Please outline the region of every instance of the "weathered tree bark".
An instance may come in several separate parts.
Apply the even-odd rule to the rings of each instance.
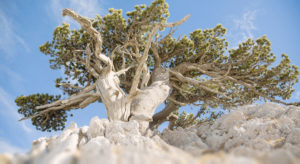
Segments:
[[[119,87],[120,83],[120,82],[115,72],[111,71],[107,74],[101,75],[100,76],[96,83],[96,92],[99,93],[102,100],[105,105],[107,113],[108,119],[111,120],[118,120],[127,121],[130,113],[130,102],[127,102],[127,98],[125,94],[121,88]]]
[[[157,107],[166,100],[169,95],[170,90],[169,79],[169,75],[168,70],[162,68],[158,68],[153,71],[152,76],[152,82],[150,86],[146,87],[141,90],[138,90],[137,94],[132,98],[126,96],[122,89],[119,87],[120,83],[118,77],[115,72],[111,71],[108,74],[100,75],[96,83],[96,89],[97,93],[101,96],[102,100],[106,107],[107,115],[109,120],[120,120],[124,121],[135,120],[141,123],[144,128],[147,127],[149,122],[152,121],[152,117]]]
[[[163,68],[158,68],[153,71],[152,76],[152,84],[149,86],[139,91],[139,92],[133,100],[131,104],[130,113],[130,120],[135,120],[139,122],[141,127],[140,127],[141,132],[142,131],[149,127],[149,122],[153,121],[152,120],[152,117],[157,107],[165,101],[169,95],[170,90],[171,88],[169,82],[169,71]]]

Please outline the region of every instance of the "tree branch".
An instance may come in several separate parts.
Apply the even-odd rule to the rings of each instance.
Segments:
[[[89,99],[92,97],[97,98],[95,97],[100,97],[100,95],[96,93],[82,93],[77,95],[72,97],[72,96],[67,99],[63,100],[59,100],[54,102],[50,104],[43,105],[36,107],[36,109],[41,111],[36,114],[31,116],[25,117],[19,120],[20,121],[28,119],[32,119],[39,116],[47,113],[51,111],[62,110],[67,110],[80,107],[81,102],[83,107],[87,105],[87,102],[94,102]],[[40,109],[45,109],[43,110]],[[88,98],[89,100],[87,100]]]
[[[45,114],[51,111],[60,110],[67,110],[72,108],[76,108],[80,107],[81,106],[83,107],[89,104],[86,103],[91,103],[95,101],[91,101],[90,97],[97,98],[95,97],[99,98],[100,96],[99,94],[95,93],[88,93],[91,91],[96,88],[96,84],[94,84],[89,86],[88,86],[82,90],[79,94],[75,94],[69,97],[68,99],[64,100],[58,100],[52,103],[38,106],[34,108],[37,110],[45,109],[32,116],[25,117],[19,120],[20,121],[34,118],[43,114]]]
[[[120,70],[117,72],[116,71],[116,76],[119,76],[126,73],[129,69],[133,68],[135,65],[132,65],[124,69]]]
[[[136,94],[137,88],[140,80],[140,76],[143,70],[146,70],[144,69],[144,65],[146,62],[148,57],[149,49],[150,51],[152,41],[154,36],[161,26],[162,27],[171,27],[171,28],[179,25],[186,21],[190,16],[191,15],[188,15],[184,17],[184,18],[179,21],[172,23],[163,23],[155,24],[154,27],[148,37],[148,42],[147,42],[145,47],[143,56],[140,58],[138,67],[137,67],[134,78],[133,79],[132,85],[129,93],[129,97],[132,97],[132,95]],[[144,76],[144,82],[148,81],[147,80],[147,76]]]
[[[189,14],[185,16],[185,17],[178,21],[173,23],[163,23],[162,26],[165,27],[170,27],[170,28],[180,25],[186,21],[190,16]]]
[[[156,46],[155,47],[152,43],[151,49],[153,53],[154,60],[155,64],[155,68],[158,68],[161,64],[161,58],[159,56]]]
[[[100,98],[100,95],[96,94],[98,95],[93,95],[90,97],[89,97],[79,104],[79,107],[82,109],[88,105],[96,101]]]
[[[62,13],[63,17],[64,16],[68,15],[69,16],[79,23],[83,29],[85,29],[90,36],[94,39],[96,43],[95,48],[96,48],[95,52],[95,56],[100,60],[107,64],[107,67],[105,72],[106,74],[112,71],[113,66],[113,62],[106,56],[102,54],[101,55],[102,49],[102,38],[100,33],[94,28],[93,28],[92,24],[88,18],[79,15],[79,14],[72,10],[68,9],[64,9]]]
[[[148,37],[148,41],[145,47],[144,53],[139,62],[139,64],[136,70],[133,80],[131,88],[129,93],[129,97],[131,97],[136,94],[138,85],[140,80],[140,76],[142,72],[144,65],[146,62],[148,57],[148,53],[154,36],[157,31],[158,31],[160,26],[158,25],[156,25],[151,32]]]
[[[106,56],[105,55],[100,53],[98,57],[101,61],[105,63],[107,66],[105,69],[106,69],[105,72],[105,74],[107,74],[111,72],[113,67],[113,63],[112,60],[108,59],[110,58]]]
[[[149,70],[146,63],[145,63],[143,67],[143,72],[142,70],[143,74],[141,85],[141,89],[145,88],[145,86],[146,88],[150,79],[150,75]]]
[[[149,124],[151,125],[149,125],[151,129],[155,129],[156,128],[162,123],[166,121],[168,116],[174,111],[178,109],[178,107],[172,102],[168,102],[165,106],[165,108],[159,112],[155,114],[152,118],[154,120]]]
[[[99,73],[94,70],[93,68],[89,67],[88,68],[86,65],[85,59],[84,61],[81,57],[77,56],[78,57],[75,57],[71,60],[73,60],[77,63],[85,66],[86,67],[87,67],[87,69],[88,72],[97,79],[99,77]]]
[[[176,100],[170,97],[169,97],[166,99],[172,102],[177,105],[182,106],[188,105],[185,103],[183,103]]]
[[[276,99],[269,96],[256,90],[255,87],[254,87],[251,85],[247,83],[240,80],[237,80],[229,76],[224,77],[232,81],[242,85],[246,87],[247,88],[251,89],[254,93],[271,101],[274,102],[280,103],[286,105],[293,105],[293,103],[288,103],[278,100],[276,100]]]
[[[81,16],[77,13],[75,11],[68,9],[63,9],[62,15],[64,16],[68,15],[69,16],[79,23],[83,29],[85,29],[89,34],[96,42],[96,54],[100,54],[102,51],[102,38],[99,32],[94,28],[93,28],[91,23],[89,19],[85,17]]]
[[[226,95],[225,94],[218,91],[212,89],[204,85],[199,81],[192,78],[186,77],[181,74],[181,73],[170,70],[168,71],[175,76],[182,82],[183,82],[194,85],[196,87],[203,89],[212,93],[220,95],[224,97],[224,98],[231,99],[231,98]]]

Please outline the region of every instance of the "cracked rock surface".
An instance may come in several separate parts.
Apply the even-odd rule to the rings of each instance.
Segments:
[[[202,125],[185,129],[178,128],[173,131],[166,129],[161,133],[149,131],[143,136],[139,131],[139,125],[137,121],[124,122],[116,121],[110,122],[106,119],[100,119],[96,116],[90,121],[90,125],[79,128],[74,122],[58,136],[54,136],[50,138],[41,138],[33,142],[31,150],[26,154],[6,154],[0,155],[0,164],[41,164],[82,164],[105,163],[109,164],[122,163],[126,164],[155,163],[226,163],[247,163],[251,164],[258,163],[287,163],[295,164],[300,163],[300,108],[292,106],[283,106],[271,103],[267,103],[262,105],[251,105],[240,107],[223,116],[212,123],[203,123]]]
[[[262,105],[251,105],[240,107],[223,116],[212,123],[207,122],[197,127],[193,127],[186,129],[178,128],[172,131],[168,129],[164,130],[161,136],[168,144],[173,145],[186,151],[195,156],[202,156],[210,152],[224,152],[227,154],[232,154],[236,156],[254,159],[261,163],[300,163],[300,108],[293,106],[284,106],[272,103],[266,103]]]

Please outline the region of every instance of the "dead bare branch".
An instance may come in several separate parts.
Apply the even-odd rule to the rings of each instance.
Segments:
[[[124,69],[120,70],[117,72],[116,71],[116,76],[119,76],[126,73],[128,70],[136,66],[134,65],[132,65]]]
[[[135,75],[133,79],[132,85],[129,93],[130,97],[135,94],[136,94],[137,89],[139,81],[140,81],[140,76],[142,72],[144,65],[145,64],[148,57],[148,53],[154,36],[157,31],[158,31],[160,26],[158,25],[156,25],[151,32],[148,37],[148,41],[145,47],[144,53],[140,60],[139,59],[139,64],[136,70]]]
[[[162,26],[165,27],[170,27],[170,28],[180,25],[186,21],[190,16],[189,14],[187,15],[182,19],[176,22],[172,23],[163,23]]]
[[[102,51],[102,38],[99,32],[94,28],[93,27],[89,19],[85,17],[79,15],[79,14],[72,10],[68,9],[63,9],[62,14],[64,16],[68,15],[69,16],[79,23],[83,29],[85,29],[89,34],[96,42],[96,54],[100,54]]]
[[[100,95],[96,93],[82,93],[77,95],[72,97],[72,96],[67,99],[63,100],[59,100],[54,102],[50,104],[43,105],[36,107],[37,110],[42,110],[36,114],[31,116],[25,117],[19,120],[20,121],[28,119],[32,119],[39,116],[47,113],[51,111],[62,110],[68,110],[72,108],[80,107],[79,103],[83,103],[82,106],[86,105],[87,101],[90,101],[91,96],[92,97],[96,98],[97,96],[99,99]],[[85,101],[86,99],[90,99],[86,101]],[[43,110],[40,109],[45,109]]]
[[[98,59],[102,61],[107,65],[105,73],[110,73],[108,72],[112,71],[113,65],[112,61],[106,56],[100,52],[102,52],[102,38],[100,33],[94,28],[93,27],[89,19],[80,15],[74,11],[69,9],[64,9],[62,13],[64,17],[65,16],[68,15],[80,24],[82,28],[86,30],[90,36],[94,39],[96,43],[95,48],[95,55]]]
[[[150,72],[148,68],[146,62],[143,67],[143,71],[142,69],[143,75],[141,85],[141,89],[145,88],[145,86],[146,88],[150,79]]]

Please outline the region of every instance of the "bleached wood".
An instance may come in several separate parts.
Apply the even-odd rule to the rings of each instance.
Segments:
[[[111,71],[110,72],[106,74],[102,74],[96,83],[96,90],[101,96],[102,102],[105,104],[108,118],[110,120],[120,120],[127,121],[130,113],[130,102],[126,102],[126,96],[122,89],[120,87],[120,82],[115,72]]]
[[[170,89],[171,89],[169,83],[169,73],[166,69],[160,68],[158,68],[152,72],[152,83],[150,86],[146,87],[138,93],[136,97],[133,100],[131,104],[131,115],[130,120],[135,120],[139,121],[146,122],[152,121],[152,117],[156,108],[162,103],[166,100],[169,95]]]
[[[134,95],[138,88],[137,89],[140,80],[140,76],[142,72],[144,65],[146,62],[148,57],[148,53],[154,36],[157,31],[158,31],[160,26],[158,25],[156,25],[151,32],[148,37],[148,39],[143,55],[139,61],[139,64],[136,70],[133,80],[131,88],[129,94],[130,96]]]

